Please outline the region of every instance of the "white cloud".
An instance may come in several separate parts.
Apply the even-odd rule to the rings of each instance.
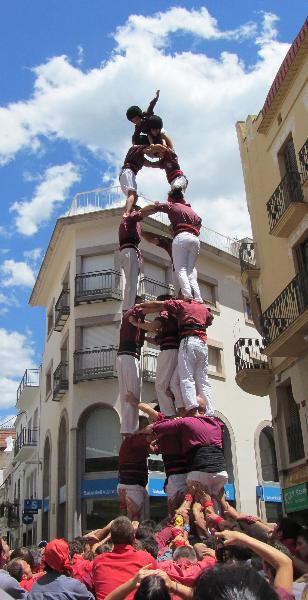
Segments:
[[[16,331],[9,331],[0,327],[0,407],[3,408],[15,405],[17,389],[24,372],[28,368],[34,368],[34,351],[32,343],[28,336],[22,334]]]
[[[30,259],[28,260],[32,261],[36,262],[41,256],[42,252],[42,248],[35,248],[33,249],[28,251],[24,251],[23,253],[24,257]]]
[[[4,261],[0,268],[0,273],[4,276],[1,283],[5,287],[19,286],[32,287],[35,281],[35,277],[32,268],[25,262],[19,262],[12,259],[9,259]]]
[[[131,15],[125,24],[117,29],[114,35],[115,49],[110,58],[97,68],[85,72],[71,64],[66,56],[57,56],[34,68],[35,80],[33,95],[28,99],[0,108],[0,161],[4,163],[12,159],[18,151],[26,148],[35,151],[44,143],[44,138],[65,140],[87,148],[108,163],[107,172],[114,177],[122,162],[130,142],[132,127],[125,117],[126,107],[134,103],[145,107],[157,88],[162,90],[156,112],[162,115],[167,130],[174,141],[181,165],[189,180],[187,197],[204,218],[206,224],[223,232],[241,236],[249,231],[249,220],[244,197],[243,181],[234,123],[260,110],[273,79],[290,45],[276,41],[276,16],[269,12],[257,17],[261,24],[249,23],[224,32],[207,9],[189,10],[182,8],[173,8],[150,16]],[[35,233],[40,223],[51,216],[55,199],[50,180],[38,185],[34,198],[29,202],[17,202],[12,207],[17,213],[16,224],[19,231],[27,235]],[[172,37],[175,33],[179,36],[189,34],[197,40],[226,40],[225,51],[215,58],[199,50],[196,44],[191,51],[173,52]],[[161,199],[168,187],[163,174],[144,169],[138,176],[139,188],[150,198]],[[252,64],[245,65],[241,57],[241,42],[249,36],[256,47],[256,58]],[[233,39],[233,52],[228,52],[228,39]],[[238,52],[234,52],[234,42],[239,41]],[[39,188],[46,182],[44,194]],[[240,216],[240,223],[234,218],[235,214]],[[64,194],[56,201],[63,201]]]
[[[24,201],[16,202],[12,205],[10,210],[17,213],[15,221],[17,230],[24,235],[30,236],[37,232],[40,224],[49,220],[57,204],[64,202],[69,191],[72,185],[81,179],[76,166],[70,162],[65,164],[51,167],[46,170],[41,181],[37,186],[33,198],[29,201]]]

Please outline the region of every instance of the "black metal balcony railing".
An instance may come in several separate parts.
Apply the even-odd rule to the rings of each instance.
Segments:
[[[146,349],[142,355],[142,371],[143,379],[147,381],[151,381],[155,380],[156,375],[157,361],[158,351]]]
[[[298,425],[294,424],[288,425],[286,427],[287,440],[290,462],[294,462],[301,459],[305,457],[305,452],[303,442],[302,431],[300,425],[300,420]]]
[[[77,351],[74,354],[74,382],[76,383],[87,380],[111,378],[116,377],[116,366],[117,346],[111,346],[109,347],[102,347]]]
[[[300,162],[303,181],[302,182],[303,184],[307,181],[308,177],[308,138],[305,143],[299,152],[299,160]]]
[[[241,338],[234,344],[234,356],[235,358],[236,374],[244,369],[268,369],[269,365],[268,360],[266,355],[262,353],[264,349],[263,344],[259,339],[249,338]]]
[[[16,456],[21,449],[25,446],[37,446],[38,440],[38,428],[29,429],[25,427],[24,427],[19,435],[18,435],[14,444],[14,456]]]
[[[40,370],[38,369],[27,369],[24,374],[17,391],[17,404],[18,402],[20,397],[25,388],[30,387],[39,387],[40,383]]]
[[[265,347],[272,342],[308,308],[308,275],[303,273],[298,273],[291,281],[288,285],[274,301],[265,311],[262,315],[261,320]]]
[[[299,203],[304,202],[304,197],[302,187],[302,175],[298,172],[287,172],[267,203],[267,208],[270,230],[271,232],[292,202],[293,203]]]
[[[118,271],[112,270],[106,270],[102,271],[92,272],[76,275],[75,280],[75,305],[88,302],[94,302],[114,299],[117,300],[122,300],[122,276]]]
[[[54,330],[60,332],[62,330],[69,316],[70,312],[70,293],[69,289],[63,289],[55,305],[55,321]]]
[[[69,385],[68,374],[68,361],[62,361],[55,370],[53,376],[53,401],[59,401],[68,389]]]
[[[148,301],[155,300],[157,296],[165,294],[173,295],[174,291],[172,284],[168,284],[157,281],[146,276],[141,276],[139,283],[138,290],[138,295],[141,296],[144,301]]]
[[[241,273],[249,269],[257,269],[255,251],[255,244],[250,242],[242,242],[240,246],[239,253]]]

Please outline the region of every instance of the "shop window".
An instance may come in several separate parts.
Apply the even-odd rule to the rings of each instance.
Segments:
[[[260,458],[261,462],[262,476],[263,481],[269,481],[274,482],[278,481],[278,472],[276,456],[274,440],[273,431],[271,427],[267,426],[262,429],[259,438]]]
[[[50,471],[51,455],[50,442],[48,436],[45,442],[43,460],[43,498],[42,521],[42,539],[47,540],[49,539],[49,507],[50,485]]]
[[[97,407],[90,413],[85,423],[85,472],[112,471],[118,469],[118,454],[121,441],[120,432],[120,421],[118,415],[114,409],[107,407]]]
[[[67,479],[67,455],[68,449],[67,438],[68,440],[67,431],[67,426],[65,417],[62,417],[59,430],[58,445],[58,499],[57,522],[57,535],[61,538],[67,536],[67,521],[66,517],[67,509],[66,499]]]

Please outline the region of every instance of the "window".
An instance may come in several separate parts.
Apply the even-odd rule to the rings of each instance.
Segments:
[[[271,427],[267,426],[262,429],[260,433],[259,440],[260,456],[262,473],[262,477],[263,481],[269,481],[274,482],[278,481],[278,472],[276,456],[274,440],[273,431]]]
[[[67,464],[67,453],[68,449],[67,444],[68,437],[67,432],[67,427],[65,417],[62,417],[59,430],[58,443],[58,496],[57,519],[57,535],[62,538],[67,536],[67,525],[66,494]]]
[[[82,273],[90,273],[99,271],[106,270],[114,269],[114,253],[108,254],[102,254],[86,256],[82,256]]]
[[[308,239],[307,239],[296,247],[296,255],[298,270],[300,273],[304,273],[306,276],[308,273]]]
[[[244,310],[245,320],[251,322],[253,322],[252,312],[251,305],[249,298],[247,296],[243,295]]]
[[[207,302],[215,305],[216,303],[216,297],[215,288],[216,286],[207,282],[198,280],[199,287],[201,296],[203,300]]]
[[[294,462],[301,459],[305,456],[299,409],[294,399],[291,385],[286,386],[286,394],[284,404],[284,413],[285,425],[290,462]]]
[[[50,367],[46,374],[46,399],[52,392],[52,367]]]
[[[120,430],[120,421],[117,413],[114,409],[107,407],[98,407],[91,411],[85,423],[85,472],[112,471],[118,469],[118,454],[121,441]]]
[[[293,173],[298,171],[296,155],[292,136],[284,144],[279,153],[279,160],[281,172],[282,176],[288,173]]]
[[[54,325],[54,306],[52,305],[47,314],[47,337],[50,335],[53,329]]]
[[[44,447],[43,464],[43,498],[42,521],[42,539],[49,539],[49,507],[50,485],[50,473],[51,451],[49,439],[47,436]]]
[[[222,350],[219,348],[211,346],[209,346],[208,353],[208,370],[210,375],[222,375],[222,365],[221,354]]]

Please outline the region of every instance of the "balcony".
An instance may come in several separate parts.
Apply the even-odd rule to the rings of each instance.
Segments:
[[[108,347],[102,347],[74,352],[74,383],[78,383],[82,381],[115,378],[116,376],[116,365],[117,347],[113,346]]]
[[[68,376],[68,362],[62,361],[55,370],[53,376],[53,401],[60,401],[68,389],[69,385]]]
[[[69,289],[63,289],[55,305],[55,320],[54,331],[61,332],[69,316],[70,312],[70,293]]]
[[[290,172],[285,175],[267,203],[267,208],[270,230],[270,234],[279,237],[288,237],[294,228],[296,228],[302,219],[308,212],[308,204],[305,200],[302,187],[303,181],[303,175],[298,172]]]
[[[143,381],[151,382],[155,382],[156,375],[157,361],[157,357],[160,351],[145,349],[142,355],[142,375]]]
[[[234,344],[234,354],[236,370],[236,381],[239,387],[246,392],[258,396],[267,396],[269,385],[272,378],[272,372],[266,355],[262,354],[264,350],[262,342],[258,339],[250,338],[241,338]]]
[[[255,248],[255,244],[250,242],[242,242],[240,246],[239,253],[241,272],[241,280],[244,287],[248,287],[248,281],[259,277],[260,270],[257,266],[256,261]]]
[[[24,427],[19,435],[18,435],[14,444],[14,459],[20,462],[25,462],[32,454],[34,449],[38,444],[38,428],[29,429],[26,427]]]
[[[301,149],[299,153],[299,159],[301,167],[302,177],[302,181],[303,185],[308,185],[308,138],[305,143]]]
[[[31,401],[34,397],[40,384],[40,369],[27,369],[24,374],[17,391],[17,406],[21,400],[26,404]]]
[[[265,352],[268,356],[289,357],[298,357],[307,352],[308,332],[308,275],[303,273],[298,273],[281,293],[265,311],[262,315],[262,327],[264,340]]]
[[[138,291],[138,295],[142,297],[143,301],[151,301],[156,300],[157,296],[165,294],[171,295],[175,292],[172,284],[168,284],[159,282],[152,279],[146,276],[141,276],[139,283]]]
[[[89,303],[110,300],[122,300],[122,277],[120,273],[114,270],[104,270],[76,275],[75,280],[75,306],[84,303]]]

